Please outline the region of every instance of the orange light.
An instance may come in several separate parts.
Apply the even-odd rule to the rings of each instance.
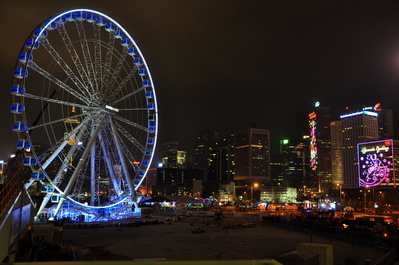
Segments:
[[[384,237],[388,237],[388,234],[386,233],[383,234]]]
[[[141,163],[138,161],[134,161],[133,164],[135,165],[139,165]]]

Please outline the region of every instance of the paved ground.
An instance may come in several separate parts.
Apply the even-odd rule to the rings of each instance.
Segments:
[[[180,221],[172,221],[161,224],[148,224],[135,227],[115,227],[70,229],[65,229],[63,234],[64,246],[71,246],[76,250],[81,249],[90,249],[98,254],[97,259],[134,259],[163,258],[169,260],[214,260],[218,258],[228,260],[274,259],[280,255],[294,251],[299,243],[311,241],[309,235],[282,229],[271,226],[262,225],[259,221],[255,227],[247,228],[241,226],[249,220],[225,220],[218,224],[211,218],[200,218],[188,217]],[[313,236],[312,243],[333,244],[334,265],[344,265],[347,258],[356,258],[359,265],[364,264],[364,259],[370,259],[373,265],[387,253],[379,250],[349,244]],[[204,230],[203,233],[194,234],[193,230]],[[80,250],[76,253],[84,251]]]

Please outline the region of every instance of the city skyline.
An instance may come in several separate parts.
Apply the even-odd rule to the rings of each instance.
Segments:
[[[270,130],[272,144],[284,138],[297,138],[308,132],[307,116],[316,101],[342,111],[346,105],[373,105],[380,102],[383,109],[393,109],[395,121],[398,116],[395,93],[399,86],[399,4],[393,1],[363,1],[361,5],[344,1],[310,2],[282,1],[278,3],[259,1],[244,4],[240,1],[219,2],[207,1],[172,1],[167,4],[163,1],[139,2],[114,1],[111,8],[107,2],[89,1],[84,2],[72,0],[61,4],[49,1],[22,1],[15,3],[1,4],[0,13],[5,22],[0,27],[3,33],[3,40],[0,45],[1,59],[0,63],[2,92],[1,101],[2,122],[0,159],[5,159],[15,150],[17,139],[11,128],[13,120],[9,108],[11,104],[10,90],[14,65],[25,40],[38,24],[50,17],[73,8],[88,8],[101,11],[117,20],[132,36],[145,56],[153,77],[158,98],[159,128],[158,153],[163,142],[178,141],[180,150],[192,151],[198,130],[209,128],[219,132],[222,137],[239,130],[249,128],[256,123],[260,129]]]

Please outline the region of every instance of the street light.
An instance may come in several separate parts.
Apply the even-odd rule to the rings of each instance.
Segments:
[[[341,184],[337,184],[338,187],[339,185],[339,197],[340,209],[341,213],[343,208],[342,207],[342,196],[341,198],[342,192],[342,185]]]
[[[251,203],[253,207],[253,189],[257,187],[258,187],[258,183],[253,183],[255,184],[251,185]]]

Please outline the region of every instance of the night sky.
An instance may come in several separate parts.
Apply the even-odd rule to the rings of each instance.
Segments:
[[[163,142],[178,141],[180,150],[193,151],[197,131],[208,128],[214,129],[224,136],[238,130],[251,127],[255,122],[259,128],[271,130],[273,145],[283,138],[299,138],[307,132],[307,115],[316,101],[320,101],[322,106],[330,106],[339,113],[345,106],[357,104],[372,105],[379,102],[384,109],[393,109],[395,122],[399,117],[399,1],[282,1],[203,0],[89,1],[76,0],[58,1],[25,1],[1,1],[0,7],[1,31],[0,54],[0,86],[2,90],[0,98],[1,116],[0,159],[5,159],[15,150],[16,136],[12,131],[12,116],[9,110],[11,99],[10,91],[14,66],[21,48],[31,31],[40,23],[50,17],[73,8],[88,8],[102,12],[113,18],[129,32],[141,50],[151,71],[157,94],[159,117],[158,153]]]

